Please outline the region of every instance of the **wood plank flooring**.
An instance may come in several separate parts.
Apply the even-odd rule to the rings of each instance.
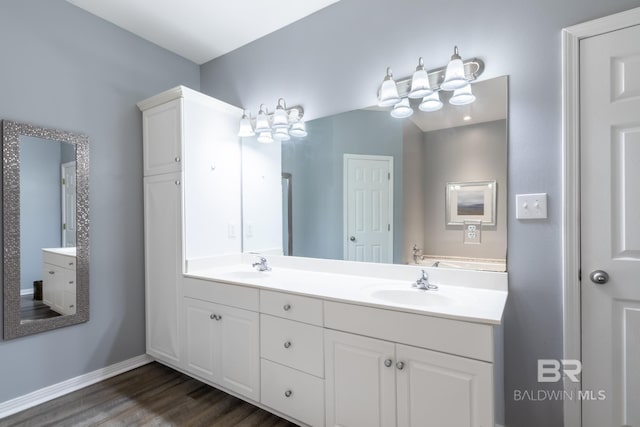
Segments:
[[[246,427],[292,427],[296,425],[279,417],[160,364],[154,362],[149,364],[21,412],[0,420],[0,426],[42,427],[47,426],[179,426],[194,427],[198,426],[227,427],[237,426]]]
[[[52,310],[51,310],[49,306],[45,304],[40,300],[34,300],[32,295],[22,295],[20,298],[20,317],[22,321],[34,320],[38,320],[61,316],[62,315]]]

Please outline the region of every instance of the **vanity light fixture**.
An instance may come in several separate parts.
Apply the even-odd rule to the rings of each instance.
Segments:
[[[458,51],[458,47],[454,46],[454,52],[446,68],[445,78],[441,85],[440,84],[441,89],[449,91],[455,90],[469,85],[469,82],[466,78],[464,71],[464,66]]]
[[[304,114],[304,109],[300,106],[287,108],[284,98],[279,98],[274,114],[269,114],[265,105],[261,103],[255,122],[255,127],[253,126],[250,114],[244,110],[240,123],[238,134],[239,137],[250,137],[258,134],[257,141],[261,143],[271,143],[275,140],[282,141],[286,141],[290,140],[292,136],[300,138],[307,136],[305,123],[301,120]]]
[[[381,86],[379,94],[379,106],[383,107],[387,107],[396,105],[401,99],[398,94],[396,83],[393,79],[392,71],[390,67],[387,67],[386,75]]]
[[[240,128],[238,134],[239,137],[250,137],[255,135],[255,133],[251,124],[251,121],[250,116],[247,116],[246,111],[247,110],[245,110],[241,119],[240,124]]]
[[[426,112],[432,112],[440,110],[444,106],[440,99],[439,93],[434,91],[431,95],[424,97],[422,101],[418,107],[421,111]]]
[[[394,81],[391,68],[387,68],[387,72],[383,82],[378,91],[378,105],[384,107],[392,107],[391,116],[398,118],[409,117],[413,112],[410,99],[422,99],[417,107],[422,111],[429,112],[440,110],[443,106],[440,96],[439,90],[454,91],[449,101],[453,105],[466,105],[475,101],[475,97],[472,92],[470,83],[478,78],[484,70],[484,64],[482,60],[474,58],[463,61],[460,57],[458,47],[455,45],[453,54],[447,66],[429,71],[425,71],[423,58],[420,57],[415,71],[411,77]]]
[[[409,98],[404,98],[395,105],[390,113],[392,117],[397,118],[404,118],[409,117],[413,114],[413,110],[409,103]]]
[[[450,104],[459,106],[466,105],[473,103],[476,98],[474,94],[473,96],[470,83],[466,86],[455,90],[452,96],[449,101]]]
[[[408,97],[414,99],[424,98],[425,97],[432,94],[434,91],[431,89],[427,72],[425,71],[423,59],[424,58],[420,57],[418,63],[416,70],[413,74],[412,78],[411,87]]]

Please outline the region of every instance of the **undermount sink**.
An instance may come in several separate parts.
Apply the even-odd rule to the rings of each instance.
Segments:
[[[378,289],[370,293],[370,296],[381,301],[405,305],[424,306],[442,306],[450,304],[450,299],[442,295],[437,293],[438,291],[431,290],[427,291],[414,288],[409,288],[405,289]]]

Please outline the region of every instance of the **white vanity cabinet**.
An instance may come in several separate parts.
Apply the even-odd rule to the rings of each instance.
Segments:
[[[72,249],[75,254],[75,248],[52,248],[42,250],[43,258],[42,274],[43,280],[43,303],[47,304],[52,310],[64,315],[71,315],[76,313],[76,256],[64,253]]]
[[[184,297],[184,309],[186,321],[186,361],[186,369],[229,390],[259,402],[259,316],[256,312]]]
[[[182,366],[183,349],[179,337],[184,322],[182,278],[187,260],[204,258],[231,253],[239,253],[241,249],[239,231],[233,231],[234,224],[239,224],[241,215],[240,190],[240,142],[237,136],[237,123],[242,114],[240,109],[184,87],[180,86],[138,103],[142,113],[143,137],[146,330],[147,353],[162,362],[178,368]]]
[[[457,347],[464,336],[491,330],[490,326],[337,303],[325,302],[325,321],[327,326],[356,333],[325,329],[326,416],[327,426],[355,427],[360,426],[384,426],[493,427],[494,411],[493,363],[446,353]],[[477,351],[476,357],[493,357],[483,348],[476,349],[469,347],[470,352]],[[424,336],[432,335],[436,333],[445,339],[424,342]],[[445,346],[441,352],[415,346]],[[492,346],[492,338],[483,346]],[[466,345],[473,345],[472,339]]]

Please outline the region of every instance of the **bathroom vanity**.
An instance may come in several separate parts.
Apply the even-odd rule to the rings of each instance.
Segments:
[[[63,315],[71,315],[76,313],[76,247],[68,247],[66,248],[42,248],[42,254],[43,260],[42,271],[43,283],[42,287],[43,291],[43,302],[53,310]]]
[[[416,266],[366,263],[266,255],[271,271],[259,271],[252,267],[257,255],[241,253],[240,149],[236,132],[241,110],[180,86],[138,104],[143,112],[144,158],[147,353],[156,360],[297,423],[312,426],[407,426],[438,425],[494,427],[496,362],[502,347],[497,334],[507,296],[507,273]],[[420,276],[423,267],[437,289],[423,290],[411,286]]]

